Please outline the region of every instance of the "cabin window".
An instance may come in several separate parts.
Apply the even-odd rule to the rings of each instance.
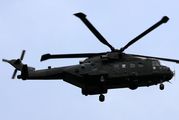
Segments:
[[[115,69],[119,69],[119,65],[117,64],[115,65],[114,66]]]
[[[140,67],[144,67],[144,64],[143,63],[139,63],[138,66]]]
[[[135,68],[135,64],[131,63],[130,66],[131,68]]]
[[[97,71],[97,67],[96,66],[92,66],[92,71]]]
[[[122,64],[122,68],[126,68],[126,64]]]

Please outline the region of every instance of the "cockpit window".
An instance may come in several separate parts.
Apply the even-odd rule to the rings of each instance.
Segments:
[[[157,61],[152,61],[152,65],[153,67],[157,66],[161,66],[160,65],[159,61],[155,60]]]

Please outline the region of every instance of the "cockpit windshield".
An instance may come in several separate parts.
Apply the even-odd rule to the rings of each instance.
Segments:
[[[154,66],[160,66],[160,61],[156,60],[153,60],[152,62],[152,66],[156,67]]]
[[[160,65],[161,66],[165,66],[165,64],[160,61],[158,61]]]
[[[165,66],[163,63],[157,60],[153,60],[152,62],[152,66],[155,66],[153,67],[158,66]]]

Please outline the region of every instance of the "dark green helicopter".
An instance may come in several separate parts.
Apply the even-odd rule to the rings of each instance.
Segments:
[[[25,80],[42,79],[46,80],[57,79],[63,79],[64,81],[76,86],[82,89],[82,94],[87,96],[88,95],[100,94],[99,99],[102,103],[105,100],[104,93],[107,93],[108,89],[123,88],[129,88],[133,91],[139,87],[155,85],[160,84],[159,87],[163,91],[164,87],[163,81],[164,82],[171,80],[175,73],[171,71],[169,67],[162,65],[159,60],[163,60],[166,61],[179,63],[179,60],[147,56],[131,54],[125,54],[123,51],[138,40],[159,26],[163,23],[165,23],[170,19],[165,15],[160,21],[155,24],[138,36],[132,40],[126,45],[119,50],[115,48],[111,45],[105,39],[94,27],[86,18],[86,15],[82,13],[73,14],[81,19],[84,23],[99,40],[99,41],[108,46],[111,50],[111,52],[96,53],[76,54],[64,54],[54,55],[48,54],[42,55],[41,60],[42,61],[49,59],[60,58],[82,58],[86,57],[85,61],[80,61],[80,63],[76,65],[62,67],[52,68],[49,65],[48,69],[38,70],[34,70],[33,68],[26,65],[21,62],[24,56],[25,51],[22,52],[20,59],[16,59],[8,60],[3,59],[3,61],[9,63],[16,68],[12,77],[14,78],[18,69],[22,73],[16,77],[19,79]]]

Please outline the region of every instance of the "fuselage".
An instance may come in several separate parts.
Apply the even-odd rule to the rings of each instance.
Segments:
[[[122,56],[126,58],[116,59],[108,59],[98,56],[91,58],[87,59],[81,64],[68,68],[64,69],[66,75],[64,79],[66,81],[77,86],[82,88],[85,92],[86,90],[88,92],[84,94],[99,94],[101,91],[101,85],[104,92],[107,92],[107,89],[118,88],[125,88],[136,89],[137,87],[154,85],[168,81],[173,77],[173,72],[169,69],[171,68],[161,65],[158,60],[148,59],[144,59],[138,58],[124,54]],[[105,81],[102,84],[101,81]],[[74,81],[75,78],[75,83]]]
[[[143,59],[138,57],[123,53],[115,52],[110,52],[104,55],[99,55],[88,58],[76,65],[61,67],[54,68],[48,67],[48,69],[40,70],[34,70],[26,65],[22,64],[19,59],[15,60],[6,61],[14,66],[16,69],[21,71],[21,75],[18,76],[19,79],[28,80],[57,80],[62,79],[65,81],[82,89],[82,93],[86,95],[90,94],[100,94],[107,93],[107,89],[120,88],[129,88],[133,90],[139,87],[145,86],[149,86],[154,85],[168,81],[173,78],[173,73],[169,67],[160,64],[160,61],[152,59]],[[163,85],[161,85],[160,89],[163,89]]]
[[[119,55],[118,53],[109,53],[111,54],[101,56],[97,56],[89,58],[88,58],[82,62],[80,64],[71,66],[55,68],[51,68],[43,70],[36,71],[29,73],[29,75],[27,79],[62,79],[67,82],[76,86],[82,88],[82,93],[86,95],[91,94],[97,94],[106,93],[108,89],[119,88],[126,88],[135,89],[139,87],[145,86],[149,86],[154,85],[168,81],[172,78],[174,74],[173,73],[170,69],[169,67],[164,66],[160,64],[160,61],[151,59],[145,59],[139,58],[126,54],[123,53]]]

